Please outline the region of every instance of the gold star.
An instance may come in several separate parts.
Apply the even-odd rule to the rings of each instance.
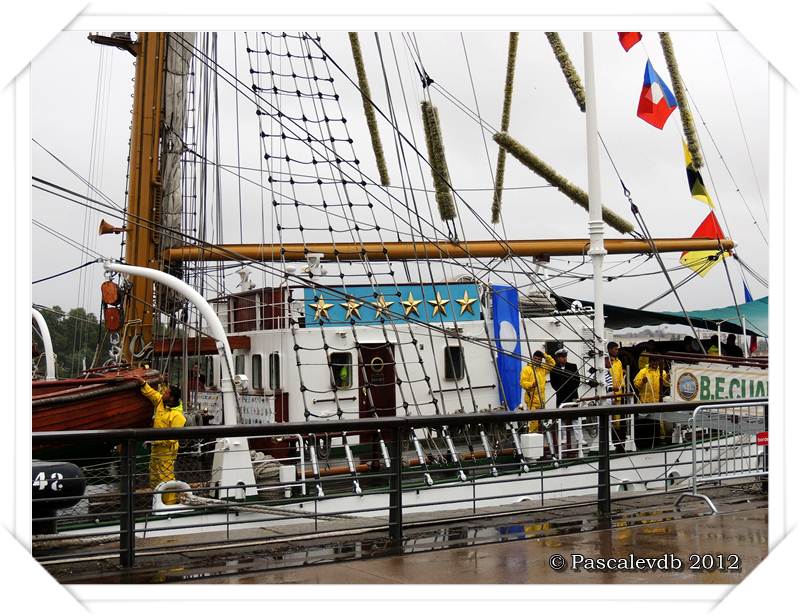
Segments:
[[[320,320],[322,316],[322,318],[329,318],[328,310],[333,307],[334,304],[326,303],[323,296],[320,296],[316,302],[308,305],[315,310],[315,320]]]
[[[428,303],[434,306],[433,315],[434,317],[439,313],[446,317],[446,305],[450,300],[446,300],[442,299],[440,292],[436,291],[436,300],[428,300]]]
[[[412,312],[418,316],[419,314],[417,306],[422,303],[422,300],[415,300],[412,293],[409,292],[407,300],[401,302],[404,308],[405,316],[409,316]]]
[[[350,298],[347,303],[340,303],[340,307],[341,306],[346,309],[346,314],[345,318],[349,320],[354,313],[357,319],[361,319],[359,310],[363,305],[363,303],[358,302],[354,299]]]
[[[389,313],[389,307],[395,302],[386,302],[383,295],[378,296],[378,301],[372,304],[376,311],[376,318],[382,317],[384,313]]]
[[[474,314],[473,311],[472,304],[478,300],[475,298],[470,298],[467,291],[465,289],[463,298],[454,300],[461,306],[461,310],[460,315],[463,315],[466,311],[470,314]]]

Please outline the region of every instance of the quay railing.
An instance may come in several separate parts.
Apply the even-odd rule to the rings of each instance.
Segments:
[[[38,488],[34,482],[33,555],[47,568],[87,561],[118,562],[122,571],[134,569],[136,562],[232,548],[293,551],[314,542],[365,535],[392,551],[427,529],[513,516],[518,519],[569,507],[596,509],[598,521],[610,521],[613,499],[674,490],[684,481],[721,481],[746,475],[719,461],[711,474],[702,475],[705,462],[726,455],[723,447],[696,457],[704,445],[723,438],[734,447],[743,447],[744,432],[728,434],[734,422],[709,425],[708,407],[689,402],[482,413],[226,426],[195,426],[178,429],[135,429],[34,433],[33,447],[41,459],[56,446],[61,460],[80,468],[80,476],[45,477]],[[524,433],[531,419],[569,425],[581,418],[598,429],[593,444],[575,455],[543,455],[544,434],[534,438]],[[256,480],[254,485],[211,485],[215,453],[227,442],[247,438],[250,448]],[[657,427],[663,417],[690,426],[692,446],[662,438],[638,425],[635,441],[625,445],[634,451],[614,452],[615,437],[611,426],[614,414]],[[154,486],[159,473],[145,443],[174,439],[181,443],[174,465],[175,478]],[[735,401],[736,408],[759,408],[766,419],[768,400]],[[86,484],[79,498],[64,494],[71,482]],[[766,474],[766,448],[754,447],[763,463],[758,472]],[[331,548],[320,547],[317,556],[325,561]]]

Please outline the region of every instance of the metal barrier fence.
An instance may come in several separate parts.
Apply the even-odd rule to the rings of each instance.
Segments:
[[[480,519],[567,507],[594,505],[599,519],[609,520],[613,493],[642,490],[669,491],[700,468],[684,442],[620,453],[612,451],[611,415],[642,417],[672,412],[688,423],[701,409],[688,402],[650,405],[619,405],[572,409],[406,417],[260,425],[40,433],[33,435],[34,452],[46,452],[48,447],[78,446],[80,452],[65,459],[81,469],[80,477],[44,469],[39,486],[34,482],[34,556],[44,565],[119,559],[122,568],[132,568],[138,559],[167,556],[177,551],[198,552],[238,547],[302,545],[312,540],[368,533],[399,549],[410,530],[451,524],[455,520]],[[561,421],[566,425],[587,415],[597,427],[596,439],[579,457],[555,459],[543,455],[542,436],[523,433],[531,419]],[[243,439],[266,454],[252,452],[245,466],[253,468],[254,483],[215,483],[216,456]],[[153,458],[142,443],[179,438],[182,444],[174,460],[174,478],[151,486]],[[67,494],[69,486],[86,484],[80,498]],[[766,399],[751,402],[766,410]],[[721,425],[714,428],[722,438]]]
[[[682,493],[676,500],[675,507],[679,511],[681,501],[686,498],[696,498],[705,501],[713,514],[718,509],[707,495],[699,493],[698,488],[701,483],[718,482],[725,480],[754,477],[766,477],[768,473],[767,436],[768,420],[768,406],[765,402],[745,401],[713,404],[699,406],[692,414],[689,425],[692,445],[692,455],[691,492]]]

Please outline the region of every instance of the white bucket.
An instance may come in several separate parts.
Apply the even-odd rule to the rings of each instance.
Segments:
[[[526,460],[534,461],[543,456],[544,454],[544,435],[537,433],[520,434],[520,445],[524,456]]]

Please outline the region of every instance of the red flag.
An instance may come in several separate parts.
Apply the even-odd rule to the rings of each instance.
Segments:
[[[619,40],[622,46],[626,52],[638,42],[643,38],[640,32],[618,32]]]
[[[692,238],[726,239],[724,233],[713,211],[711,211],[696,230],[692,236]]]
[[[729,256],[726,250],[721,255],[719,250],[699,250],[697,251],[689,251],[682,253],[680,260],[681,264],[697,272],[700,276],[704,277],[713,266],[718,263],[720,259]],[[725,239],[725,236],[713,211],[711,211],[696,230],[691,238]]]

